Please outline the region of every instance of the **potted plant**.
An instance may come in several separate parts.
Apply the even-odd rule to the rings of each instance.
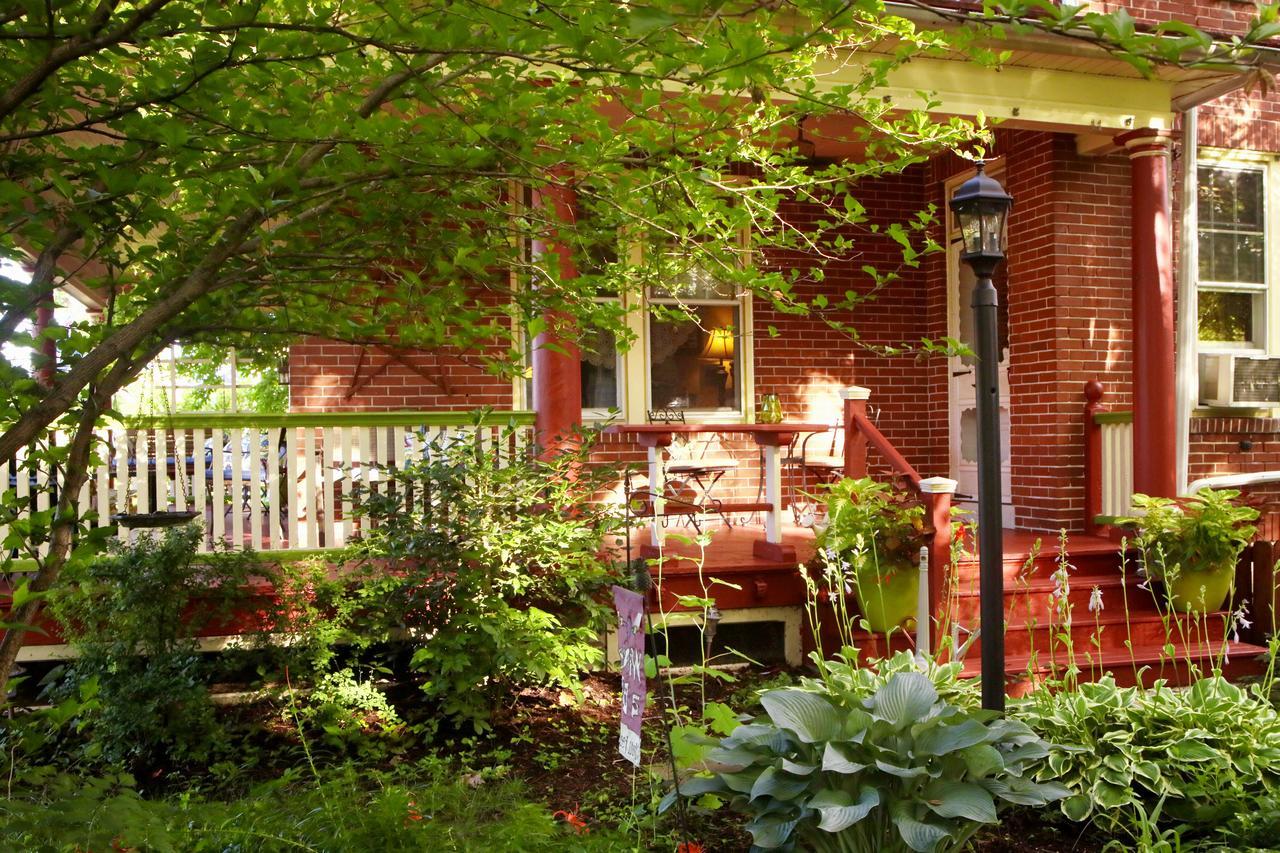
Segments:
[[[819,530],[817,544],[831,586],[855,592],[862,613],[872,631],[886,633],[903,624],[915,614],[919,587],[919,548],[925,544],[924,508],[900,491],[868,478],[852,479],[847,478],[828,486],[825,498],[826,522]]]
[[[1177,500],[1136,494],[1133,500],[1138,515],[1124,519],[1123,523],[1136,529],[1135,545],[1140,549],[1144,568],[1148,577],[1162,582],[1173,606],[1182,612],[1203,613],[1220,609],[1231,590],[1239,557],[1257,530],[1252,523],[1259,515],[1256,509],[1235,504],[1240,491],[1205,489],[1191,497]]]

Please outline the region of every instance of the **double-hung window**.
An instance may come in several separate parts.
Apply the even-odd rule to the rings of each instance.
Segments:
[[[743,370],[745,337],[744,300],[731,286],[702,269],[692,268],[671,288],[650,292],[647,324],[647,387],[649,408],[671,407],[714,418],[739,416],[744,412],[746,377]]]
[[[1197,200],[1198,234],[1198,333],[1201,351],[1226,350],[1268,350],[1268,288],[1270,281],[1267,242],[1269,164],[1264,161],[1234,161],[1224,160],[1199,164]]]

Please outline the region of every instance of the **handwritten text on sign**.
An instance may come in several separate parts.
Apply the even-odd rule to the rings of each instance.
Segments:
[[[618,641],[620,660],[622,703],[619,751],[626,759],[638,766],[641,760],[641,733],[643,714],[647,696],[644,660],[645,633],[643,629],[644,597],[639,593],[615,586],[612,589],[619,620]]]

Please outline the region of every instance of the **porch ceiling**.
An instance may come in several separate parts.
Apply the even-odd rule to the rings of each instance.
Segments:
[[[1193,69],[1160,65],[1150,78],[1098,46],[1065,36],[1043,33],[1008,36],[985,44],[992,50],[1011,54],[1000,68],[984,68],[958,55],[917,58],[891,73],[882,95],[907,108],[928,108],[939,114],[967,116],[983,115],[1008,127],[1066,131],[1110,139],[1114,134],[1139,128],[1172,129],[1174,114],[1248,85],[1261,70],[1280,71],[1280,51],[1260,48],[1256,67]],[[860,79],[864,64],[892,51],[894,42],[884,42],[872,52],[837,51],[823,63],[818,76],[822,87],[834,87]],[[954,17],[890,0],[892,12],[912,19],[925,28],[955,27]]]

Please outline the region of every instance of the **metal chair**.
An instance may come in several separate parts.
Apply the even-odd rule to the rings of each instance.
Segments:
[[[815,475],[819,483],[836,481],[843,475],[845,431],[843,421],[835,422],[827,431],[796,436],[781,463],[786,472],[786,483],[792,497],[790,504],[795,522],[801,526],[812,526],[812,521],[805,525],[802,520],[812,505],[795,499],[801,492],[797,489],[795,480],[799,475],[801,488],[805,486],[811,473]],[[874,407],[867,407],[872,423],[878,422],[880,410]],[[820,436],[822,440],[811,451],[809,443]],[[812,518],[816,521],[816,512]]]
[[[665,471],[668,476],[666,491],[675,491],[673,497],[685,503],[720,516],[726,527],[733,527],[732,522],[722,508],[723,502],[711,493],[725,474],[738,468],[739,462],[726,456],[709,456],[708,452],[716,443],[709,433],[707,439],[676,443],[669,448]],[[686,423],[684,410],[667,407],[646,412],[650,424]],[[688,516],[696,532],[701,533],[700,523],[695,513]]]

